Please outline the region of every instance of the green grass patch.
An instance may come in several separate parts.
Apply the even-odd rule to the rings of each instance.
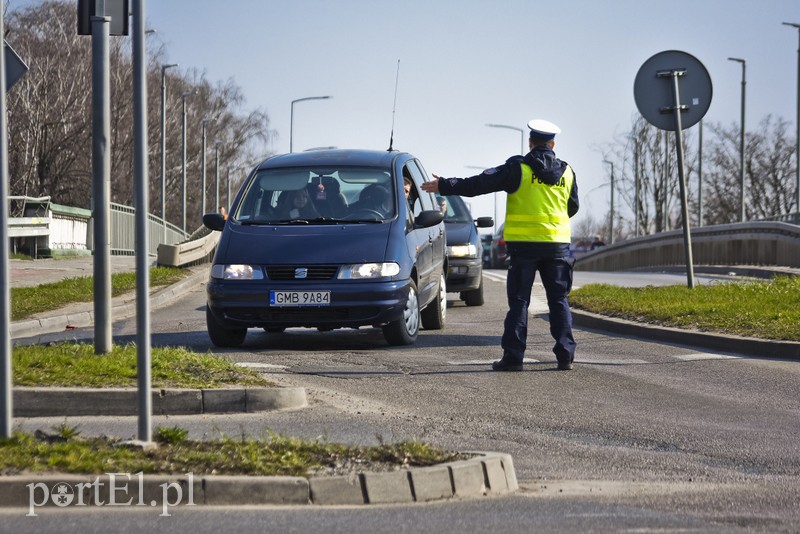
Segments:
[[[122,346],[114,345],[110,353],[102,355],[95,354],[93,345],[84,343],[80,344],[66,342],[43,346],[20,346],[12,348],[12,373],[14,386],[65,387],[137,387],[136,345],[132,344]],[[237,366],[225,358],[211,354],[199,354],[182,347],[151,347],[151,381],[154,388],[220,388],[228,386],[267,386],[272,384],[255,371]]]
[[[800,277],[780,276],[767,281],[727,282],[696,286],[692,290],[685,286],[650,286],[639,288],[629,288],[600,284],[589,284],[573,291],[570,296],[570,303],[574,308],[614,317],[641,322],[766,339],[800,341]]]
[[[33,434],[15,432],[10,439],[0,440],[0,474],[11,475],[26,473],[66,473],[99,474],[114,472],[157,474],[173,474],[218,475],[233,474],[259,476],[308,476],[316,473],[372,470],[433,465],[461,458],[460,454],[438,449],[417,441],[412,441],[372,446],[349,446],[318,440],[306,440],[270,434],[260,438],[224,436],[207,441],[186,440],[185,430],[181,439],[158,439],[166,434],[173,438],[181,434],[180,429],[156,430],[157,449],[151,451],[119,446],[119,441],[108,437],[82,438],[75,428],[65,432],[63,428],[52,434],[38,431]]]
[[[94,297],[93,276],[71,278],[56,282],[30,287],[11,288],[10,292],[11,300],[11,317],[12,321],[22,320],[36,314],[57,309],[76,302],[93,302]],[[187,270],[171,267],[157,266],[150,269],[150,288],[165,286],[178,282],[188,274]],[[112,296],[117,296],[136,290],[136,272],[111,274]]]

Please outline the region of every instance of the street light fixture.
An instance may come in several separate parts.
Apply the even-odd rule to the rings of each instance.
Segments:
[[[524,145],[525,142],[524,129],[508,125],[498,124],[486,124],[487,127],[491,127],[509,129],[519,131],[521,136],[521,154],[524,155],[526,153]]]
[[[186,141],[187,137],[186,104],[186,98],[195,94],[195,91],[186,91],[181,94],[182,106],[182,188],[181,192],[182,198],[182,212],[181,216],[183,233],[186,234],[186,187],[187,183],[186,174],[187,145]]]
[[[166,242],[166,234],[167,230],[166,219],[165,204],[166,188],[165,184],[166,164],[165,160],[166,146],[165,134],[166,120],[166,81],[165,74],[167,69],[179,66],[177,63],[175,64],[167,64],[161,66],[161,126],[160,137],[161,143],[160,147],[161,163],[161,216],[163,224],[163,237],[162,242]]]
[[[745,185],[744,162],[745,121],[745,99],[746,77],[746,63],[745,59],[728,57],[728,60],[740,63],[742,67],[741,96],[741,119],[740,142],[740,187],[739,210],[739,222],[744,222],[745,218],[745,199],[744,195]]]
[[[613,224],[614,222],[614,162],[607,160],[603,160],[603,162],[609,164],[611,168],[610,183],[610,212],[609,235],[609,244],[613,244],[614,240]]]
[[[291,102],[290,123],[290,153],[294,152],[293,151],[293,121],[294,107],[295,103],[303,101],[313,100],[330,99],[332,96],[314,96],[310,97],[306,97],[294,100]]]
[[[783,25],[789,26],[798,29],[798,36],[799,40],[798,45],[797,85],[797,107],[796,130],[796,195],[795,208],[798,213],[800,213],[800,24],[784,22]]]

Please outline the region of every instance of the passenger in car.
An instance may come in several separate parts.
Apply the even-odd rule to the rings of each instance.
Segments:
[[[393,209],[392,196],[387,188],[379,184],[371,184],[362,190],[359,196],[359,200],[352,205],[351,213],[360,210],[366,210],[375,211],[385,217],[393,215]]]
[[[278,206],[279,217],[282,219],[309,219],[318,218],[319,214],[310,199],[307,189],[304,188],[293,191],[284,191],[279,199]]]

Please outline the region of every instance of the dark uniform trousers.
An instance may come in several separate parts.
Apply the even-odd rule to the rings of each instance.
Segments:
[[[576,345],[572,332],[572,317],[567,298],[572,286],[574,259],[568,257],[568,253],[553,256],[534,252],[524,246],[516,247],[509,243],[510,262],[506,284],[509,309],[504,322],[504,331],[501,343],[504,353],[504,359],[521,362],[526,348],[529,304],[536,271],[539,271],[546,294],[549,311],[550,332],[556,342],[553,350],[559,363],[569,363],[573,362]]]

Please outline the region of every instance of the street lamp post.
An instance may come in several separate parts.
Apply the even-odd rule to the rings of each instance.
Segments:
[[[200,214],[201,220],[206,208],[206,184],[207,186],[206,177],[206,129],[208,123],[215,120],[212,118],[207,118],[202,120],[202,146],[201,169],[201,180],[202,184],[201,197],[201,212]]]
[[[739,209],[739,222],[744,222],[745,218],[745,194],[744,196],[745,186],[744,159],[745,125],[745,99],[746,77],[746,63],[745,59],[728,57],[728,60],[740,63],[742,67],[741,94],[741,118],[740,141],[740,186]]]
[[[293,152],[293,121],[294,107],[295,103],[303,101],[314,100],[329,99],[332,97],[328,95],[326,96],[318,96],[306,97],[294,100],[291,102],[290,121],[290,153]]]
[[[609,234],[609,244],[613,244],[614,240],[613,223],[614,225],[614,166],[613,162],[604,159],[604,163],[608,163],[611,167],[610,182],[610,211]]]
[[[187,183],[186,170],[187,148],[187,138],[186,99],[188,97],[194,95],[194,92],[188,91],[181,94],[182,106],[182,186],[181,190],[182,206],[181,218],[182,222],[182,229],[185,235],[186,231],[186,189]]]
[[[161,127],[160,136],[161,144],[160,148],[161,162],[161,216],[163,224],[163,237],[162,242],[166,242],[166,234],[167,230],[165,206],[166,188],[165,182],[166,168],[165,156],[166,150],[165,127],[166,129],[166,81],[165,74],[167,69],[177,67],[179,64],[167,64],[161,66]]]
[[[525,148],[525,139],[524,133],[525,133],[524,129],[508,125],[498,124],[486,124],[486,126],[491,127],[509,129],[519,131],[521,136],[521,154],[523,155],[526,153]]]
[[[795,208],[798,213],[800,213],[800,24],[783,22],[783,25],[793,27],[798,29],[798,36],[799,40],[798,45],[797,85],[797,106],[796,129],[796,192]]]
[[[215,196],[214,211],[218,210],[220,205],[219,202],[219,151],[222,143],[216,142],[215,145]]]

